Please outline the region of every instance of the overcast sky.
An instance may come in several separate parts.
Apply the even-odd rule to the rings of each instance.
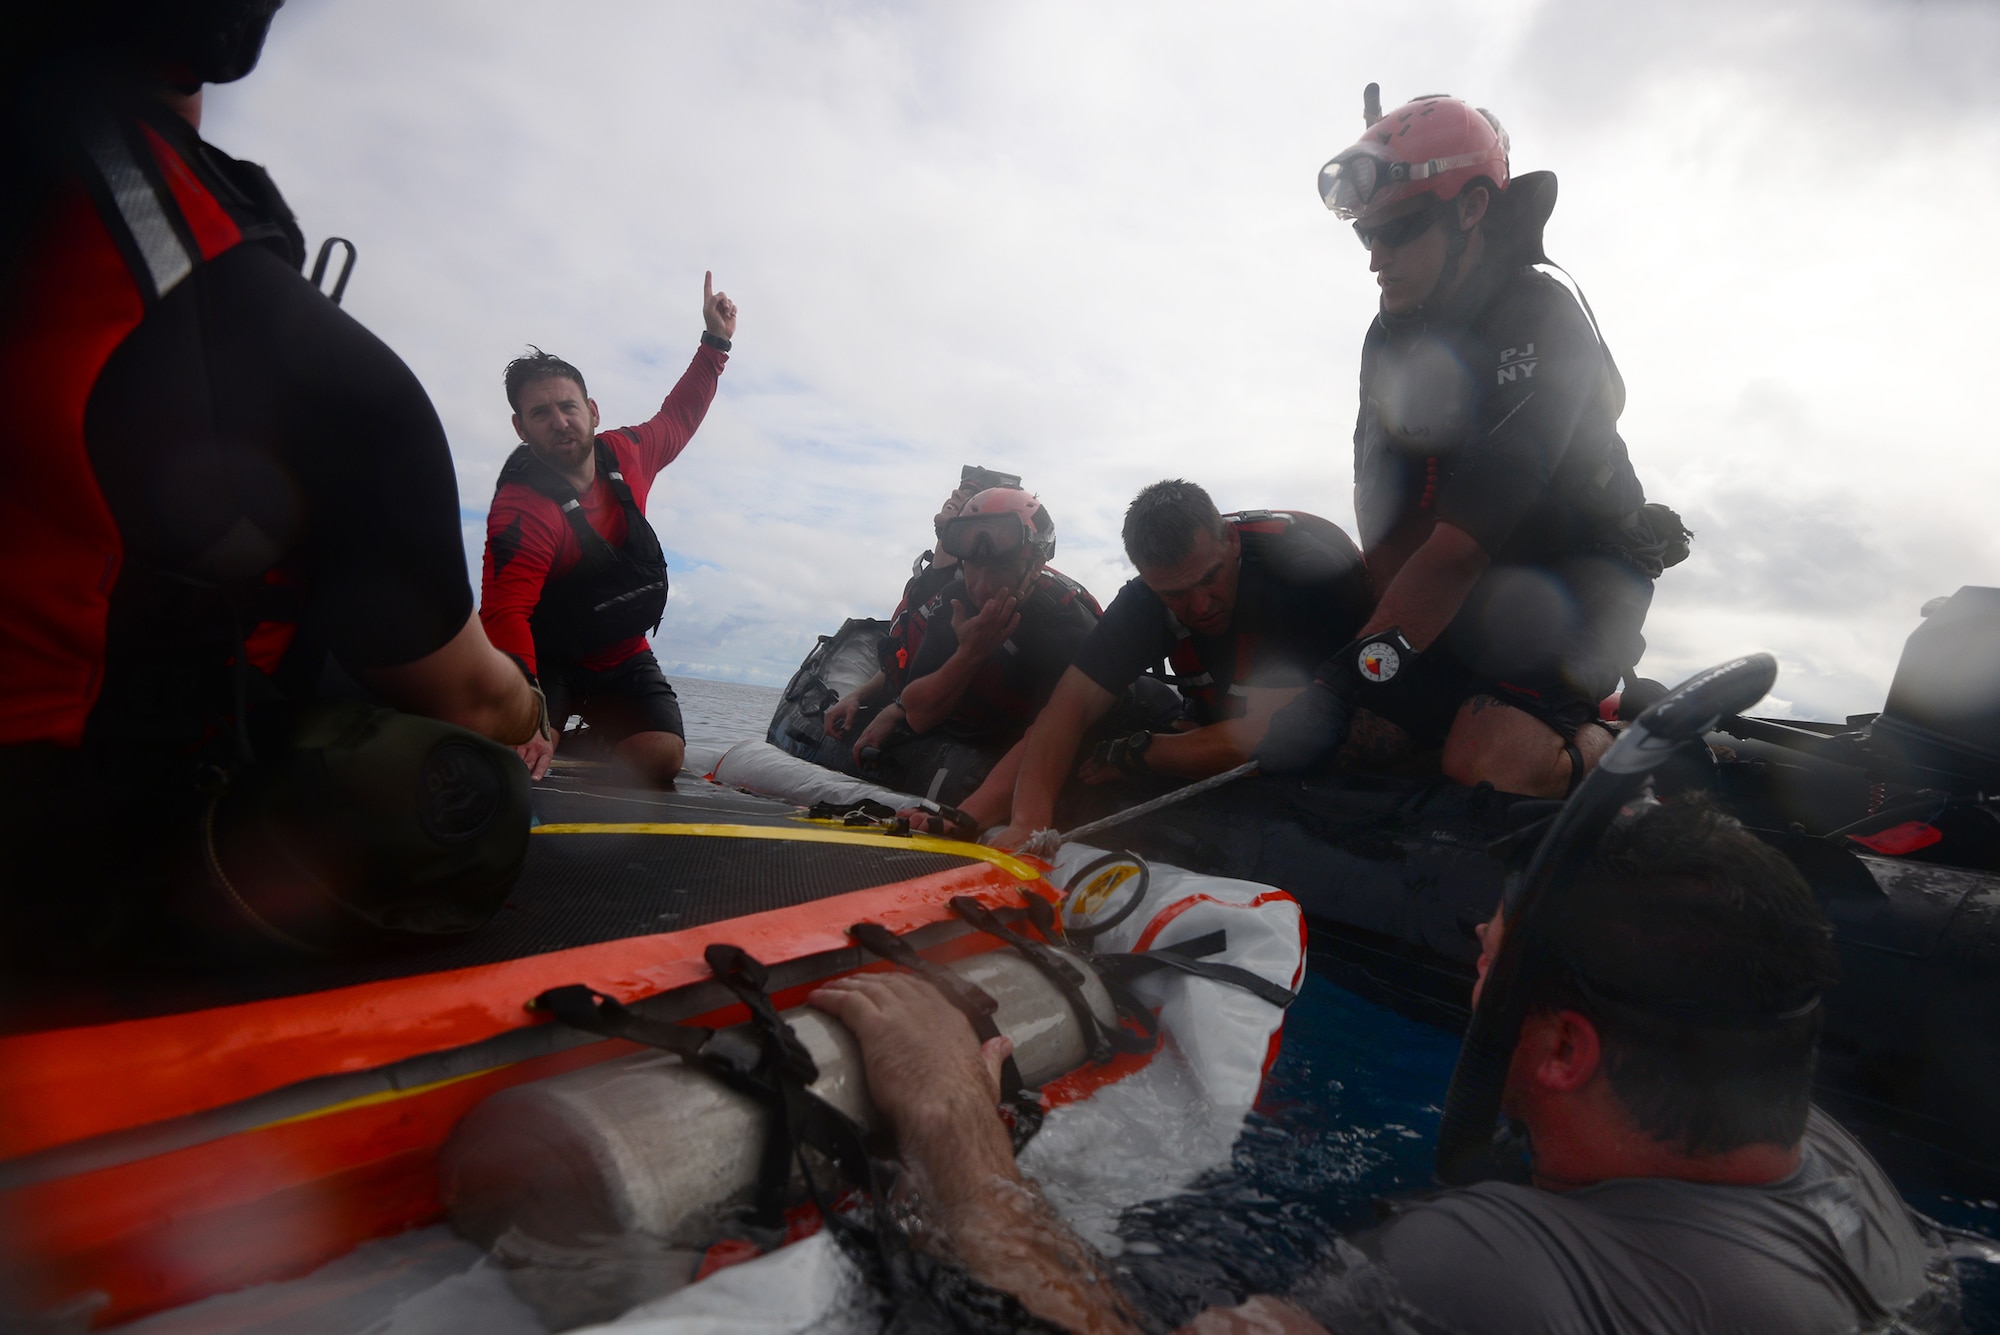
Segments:
[[[1780,704],[1817,718],[1876,709],[1921,603],[1964,584],[2000,584],[2000,431],[1994,424],[2000,173],[2000,5],[1707,0],[1643,7],[1578,0],[1284,5],[1139,3],[880,4],[291,0],[253,77],[210,92],[206,137],[273,170],[309,234],[350,236],[362,252],[346,307],[411,362],[451,435],[473,554],[497,469],[513,442],[499,370],[530,341],[578,363],[610,426],[648,418],[695,350],[704,268],[742,307],[736,351],[704,428],[655,488],[649,512],[673,558],[673,597],[655,645],[668,672],[779,683],[817,635],[849,615],[886,615],[962,462],[1021,472],[1059,521],[1058,565],[1108,600],[1130,572],[1116,541],[1121,507],[1145,482],[1176,474],[1203,482],[1221,506],[1310,509],[1348,526],[1358,349],[1376,302],[1363,251],[1315,197],[1318,165],[1359,136],[1361,86],[1379,80],[1386,104],[1444,91],[1493,109],[1512,133],[1514,170],[1553,169],[1563,187],[1547,242],[1592,302],[1630,389],[1622,429],[1650,497],[1677,506],[1697,533],[1693,557],[1661,580],[1643,670],[1668,681],[1741,649],[1777,652]]]

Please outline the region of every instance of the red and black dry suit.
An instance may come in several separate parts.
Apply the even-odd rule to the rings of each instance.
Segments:
[[[311,695],[327,653],[350,668],[402,665],[444,647],[470,616],[454,471],[442,427],[421,385],[396,355],[302,278],[303,238],[266,175],[205,145],[185,121],[155,104],[80,100],[48,137],[54,185],[30,209],[18,252],[7,256],[0,381],[17,412],[6,436],[7,482],[0,505],[0,787],[12,832],[0,845],[0,892],[30,933],[87,948],[158,896],[220,776],[237,770],[252,750],[243,706]]]
[[[1440,744],[1460,703],[1475,693],[1493,693],[1547,721],[1569,738],[1643,653],[1642,626],[1660,564],[1646,546],[1644,494],[1615,425],[1624,401],[1623,383],[1585,312],[1560,282],[1530,266],[1542,260],[1541,232],[1554,197],[1553,178],[1536,172],[1517,179],[1502,199],[1509,216],[1491,229],[1491,249],[1447,301],[1411,315],[1378,315],[1363,343],[1359,416],[1354,436],[1356,503],[1362,547],[1372,568],[1399,567],[1442,520],[1471,535],[1492,560],[1455,618],[1391,695],[1371,704],[1422,740]]]
[[[1227,629],[1216,635],[1199,634],[1180,623],[1141,578],[1128,580],[1074,660],[1077,669],[1114,695],[1166,658],[1172,681],[1188,701],[1193,721],[1203,726],[1244,715],[1249,688],[1300,688],[1310,683],[1315,668],[1356,635],[1373,607],[1373,596],[1359,552],[1337,525],[1303,512],[1254,511],[1225,517],[1242,540],[1236,603]]]
[[[633,731],[665,731],[684,736],[675,695],[661,675],[645,636],[659,621],[667,596],[667,570],[659,539],[643,513],[654,478],[688,445],[713,399],[728,354],[704,342],[656,415],[642,424],[596,434],[594,483],[582,496],[522,444],[503,468],[488,516],[480,614],[491,642],[537,671],[549,693],[551,717],[559,728],[573,707],[583,709],[595,699],[613,707],[601,720],[591,708],[584,711],[612,742]]]

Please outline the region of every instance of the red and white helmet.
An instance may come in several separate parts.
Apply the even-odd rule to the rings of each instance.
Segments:
[[[1318,185],[1325,207],[1347,220],[1364,221],[1395,204],[1427,192],[1451,201],[1475,178],[1486,177],[1501,191],[1509,184],[1508,139],[1495,117],[1486,111],[1445,95],[1424,95],[1392,111],[1371,124],[1360,140],[1321,168]]]
[[[948,553],[963,560],[993,561],[1011,556],[1025,546],[1044,563],[1053,557],[1055,546],[1055,526],[1051,515],[1035,496],[1019,488],[1003,487],[983,490],[968,500],[960,513],[939,528],[940,545]]]

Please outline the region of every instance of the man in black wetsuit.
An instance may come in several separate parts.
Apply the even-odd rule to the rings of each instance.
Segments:
[[[541,710],[530,681],[488,642],[473,611],[459,531],[457,484],[442,427],[422,387],[398,357],[302,278],[303,236],[266,174],[198,138],[202,83],[240,79],[254,64],[277,3],[265,0],[38,7],[40,64],[9,83],[5,145],[9,180],[0,367],[11,402],[36,405],[7,435],[8,484],[0,500],[0,798],[10,830],[0,845],[0,933],[15,956],[44,964],[114,949],[168,950],[156,930],[170,900],[213,910],[274,941],[332,923],[303,899],[353,890],[304,846],[315,839],[390,874],[402,854],[512,843],[480,876],[502,895],[526,836],[526,787],[504,747],[534,735]],[[303,708],[336,676],[350,698],[359,684],[406,715],[357,702],[301,723]],[[395,807],[382,814],[347,805],[342,776]],[[290,858],[271,901],[242,877]],[[313,748],[319,781],[278,763],[301,744]],[[447,893],[423,909],[442,930],[455,913]],[[361,776],[347,761],[386,765]]]
[[[1055,522],[1038,498],[1015,486],[981,490],[938,530],[941,548],[959,561],[958,574],[921,609],[928,628],[897,699],[871,724],[862,742],[901,726],[905,737],[886,736],[876,774],[884,782],[929,795],[939,769],[946,771],[937,798],[955,804],[992,772],[1011,772],[1016,746],[1049,700],[1077,652],[1098,622],[1099,606],[1087,589],[1047,565],[1055,550]],[[939,765],[916,743],[933,734],[960,744],[948,765]]]
[[[1146,773],[1195,780],[1238,766],[1262,741],[1275,711],[1301,693],[1317,665],[1354,634],[1373,606],[1367,573],[1351,541],[1334,524],[1304,513],[1261,511],[1222,516],[1201,486],[1174,478],[1144,488],[1128,507],[1122,541],[1139,575],[1126,583],[1079,652],[1025,744],[1017,775],[1004,766],[960,806],[1003,846],[1014,846],[1053,822],[1055,803],[1086,737],[1147,671],[1166,659],[1187,702],[1186,728],[1141,729],[1101,740],[1081,769],[1084,780],[1101,783]]]
[[[1381,287],[1381,309],[1364,342],[1354,468],[1361,543],[1381,601],[1356,640],[1328,661],[1258,758],[1267,773],[1310,769],[1347,742],[1350,760],[1367,767],[1412,749],[1442,748],[1442,771],[1457,781],[1539,796],[1563,796],[1610,743],[1597,710],[1643,653],[1642,624],[1660,568],[1685,554],[1685,531],[1665,507],[1648,507],[1616,426],[1624,387],[1590,319],[1562,284],[1531,266],[1543,261],[1541,233],[1556,195],[1553,176],[1541,172],[1510,180],[1507,142],[1489,114],[1449,97],[1424,97],[1374,120],[1361,140],[1322,169],[1321,191],[1328,207],[1353,223]]]
[[[858,765],[864,749],[877,749],[894,730],[895,719],[876,727],[884,704],[892,704],[908,681],[929,628],[927,612],[936,595],[958,577],[958,559],[942,548],[941,536],[944,528],[984,486],[963,480],[944,500],[933,520],[934,547],[919,554],[879,649],[880,671],[827,708],[822,723],[825,737],[850,741],[850,756]]]
[[[1532,1141],[1533,1185],[1489,1182],[1404,1203],[1384,1225],[1339,1244],[1321,1271],[1300,1277],[1287,1301],[1264,1297],[1197,1317],[1192,1331],[1606,1335],[1844,1335],[1858,1329],[1924,1329],[1950,1319],[1951,1293],[1926,1272],[1943,1257],[1859,1142],[1808,1102],[1822,995],[1837,969],[1828,926],[1803,879],[1785,858],[1705,803],[1657,805],[1608,835],[1585,872],[1579,912],[1553,928],[1560,967],[1524,982],[1526,1011],[1501,1103]],[[962,1014],[913,974],[863,974],[838,981],[808,999],[847,1023],[861,1041],[871,1099],[888,1121],[950,1251],[979,1280],[1013,1294],[1038,1315],[1071,1329],[1138,1330],[1105,1264],[1067,1231],[1017,1170],[995,1105],[1005,1038],[979,1046]],[[1487,928],[1480,977],[1502,942]]]

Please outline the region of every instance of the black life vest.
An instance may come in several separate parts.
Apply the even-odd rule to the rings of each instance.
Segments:
[[[577,490],[523,444],[513,452],[499,474],[499,488],[516,481],[557,503],[579,541],[581,557],[572,569],[548,580],[529,621],[539,663],[555,660],[575,662],[657,629],[667,602],[669,586],[665,557],[656,533],[637,504],[613,454],[600,435],[594,446],[596,472],[610,487],[625,515],[627,530],[624,546],[615,548],[591,526]]]
[[[880,646],[880,664],[892,692],[898,692],[907,681],[909,667],[916,661],[929,625],[929,605],[936,594],[955,579],[959,572],[956,564],[940,567],[935,564],[932,552],[926,551],[915,562],[911,579],[906,584],[902,599],[892,616],[891,625]]]
[[[1201,660],[1191,631],[1169,612],[1165,615],[1175,639],[1168,656],[1169,682],[1194,704],[1198,718],[1207,724],[1241,716],[1247,711],[1248,697],[1244,683],[1254,675],[1263,645],[1262,635],[1238,629],[1231,637],[1234,658],[1226,688],[1217,682],[1211,667]],[[1301,516],[1294,512],[1251,510],[1223,516],[1246,541],[1254,536],[1275,541],[1290,530]]]

